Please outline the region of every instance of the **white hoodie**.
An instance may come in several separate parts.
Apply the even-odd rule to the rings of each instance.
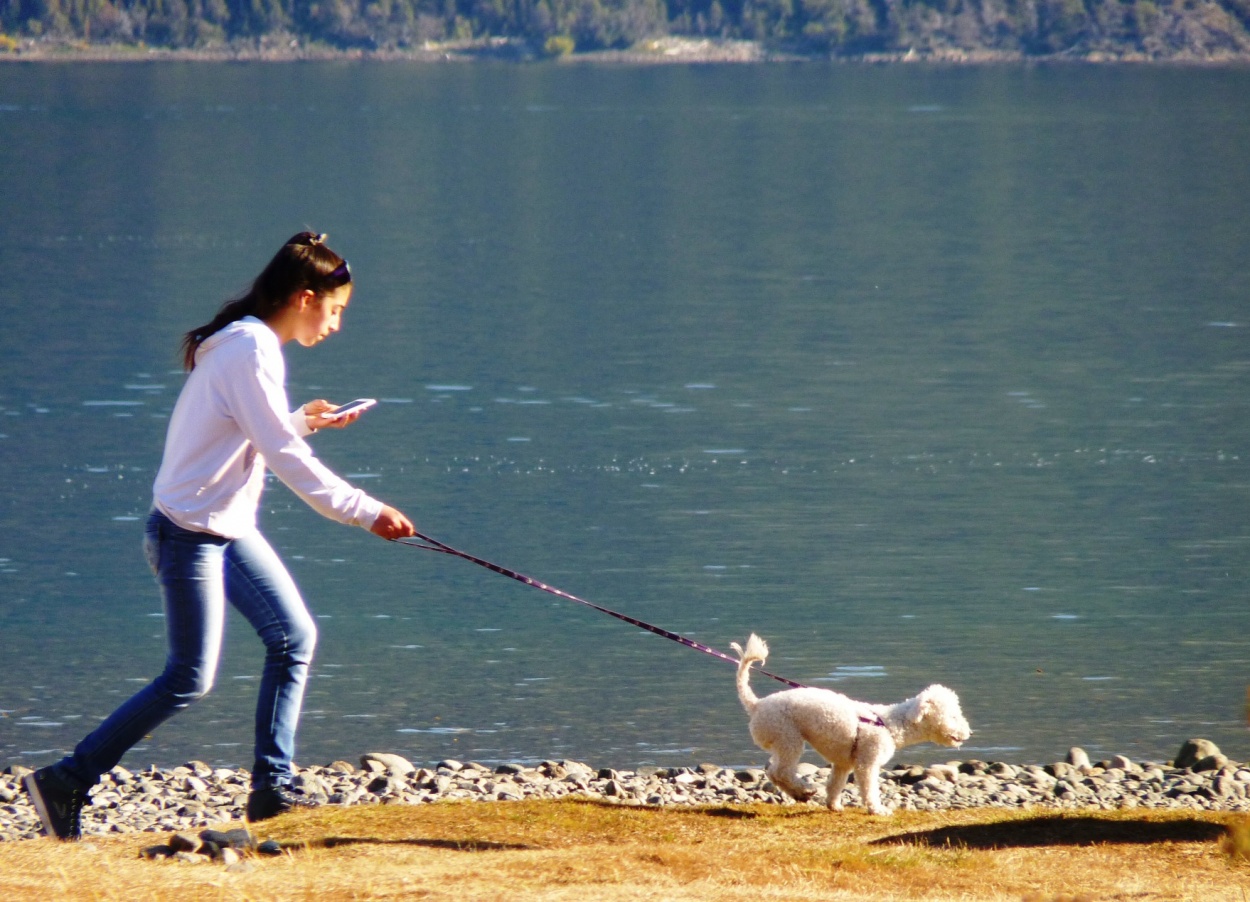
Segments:
[[[310,434],[301,409],[290,413],[285,388],[285,363],[277,335],[259,319],[249,316],[230,324],[203,341],[196,354],[196,366],[189,375],[174,408],[168,430],[162,463],[154,485],[154,505],[182,528],[235,538],[254,532],[266,466],[316,511],[330,518],[369,529],[384,505],[337,476],[316,458],[303,436]]]

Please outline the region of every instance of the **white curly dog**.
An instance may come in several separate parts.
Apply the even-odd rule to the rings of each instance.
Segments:
[[[899,749],[925,741],[956,748],[972,735],[955,692],[938,684],[931,685],[913,698],[894,705],[868,704],[826,689],[805,687],[782,691],[759,699],[749,687],[750,665],[767,660],[768,645],[753,633],[744,649],[735,642],[730,645],[740,656],[737,674],[738,697],[750,718],[749,727],[754,742],[771,755],[766,772],[775,785],[799,802],[809,800],[815,792],[804,785],[796,770],[806,741],[831,764],[826,803],[830,810],[842,809],[841,794],[853,770],[863,805],[873,814],[887,815],[892,812],[880,801],[879,770]]]

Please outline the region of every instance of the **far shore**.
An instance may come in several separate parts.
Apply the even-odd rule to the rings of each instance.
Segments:
[[[67,63],[106,62],[401,62],[426,64],[482,61],[527,62],[543,60],[564,65],[590,64],[621,65],[802,63],[972,65],[1119,64],[1183,66],[1250,66],[1250,54],[1223,53],[1202,56],[1188,53],[1160,57],[1133,51],[1101,50],[1040,56],[999,50],[946,48],[875,53],[852,56],[799,53],[776,49],[757,41],[678,37],[664,37],[645,40],[628,49],[578,52],[547,59],[523,42],[502,37],[467,41],[428,42],[418,47],[390,49],[344,49],[289,40],[175,49],[142,45],[100,44],[81,41],[21,39],[0,56],[0,62]]]

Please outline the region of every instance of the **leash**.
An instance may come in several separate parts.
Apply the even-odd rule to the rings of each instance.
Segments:
[[[727,654],[670,631],[588,601],[520,573],[459,550],[419,532],[413,536],[417,541],[402,539],[391,540],[397,544],[433,551],[461,558],[497,573],[559,597],[588,607],[660,636],[730,663],[737,667],[739,660]],[[807,688],[803,684],[758,668],[759,673],[793,688]]]

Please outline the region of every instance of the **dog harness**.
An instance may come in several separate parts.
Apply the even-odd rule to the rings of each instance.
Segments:
[[[857,715],[858,724],[851,748],[851,755],[853,758],[856,754],[861,734],[865,726],[878,727],[876,728],[889,729],[881,716],[877,714],[870,716],[862,714]]]

